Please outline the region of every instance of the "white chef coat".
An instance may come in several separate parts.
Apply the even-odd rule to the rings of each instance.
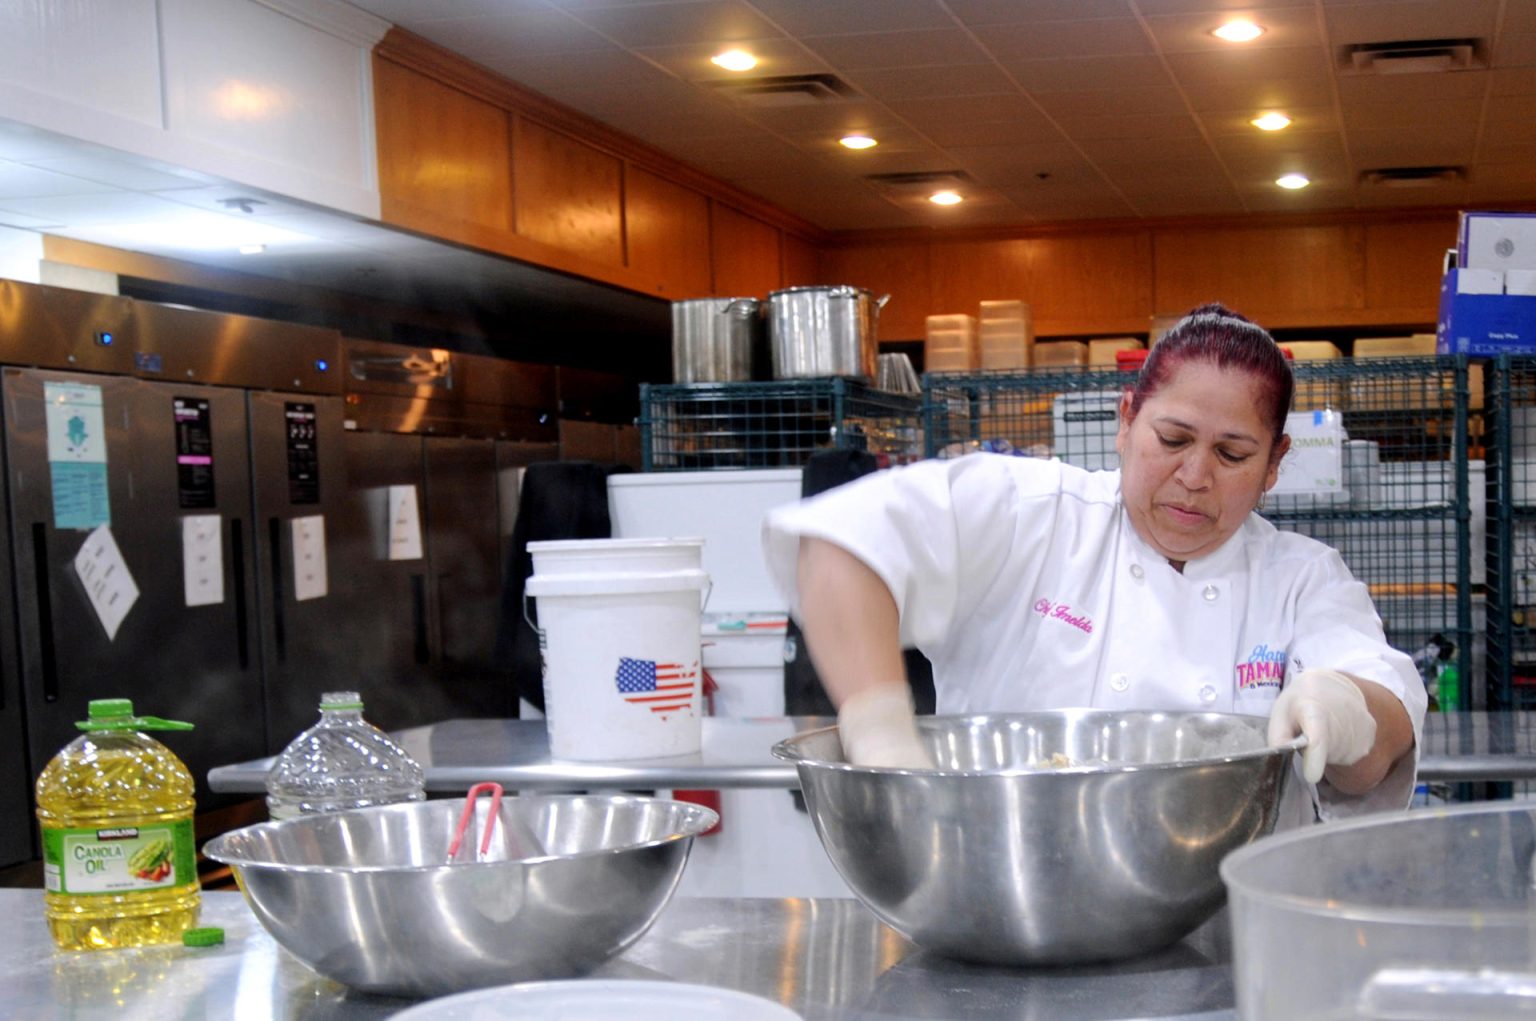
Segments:
[[[1282,813],[1297,820],[1311,815],[1310,799],[1324,818],[1409,805],[1428,695],[1409,657],[1389,646],[1365,586],[1354,579],[1335,550],[1311,538],[1279,530],[1255,513],[1219,549],[1176,570],[1135,532],[1120,498],[1120,471],[1089,471],[1057,462],[984,453],[883,471],[772,513],[765,518],[763,537],[770,573],[797,615],[795,572],[799,536],[822,538],[845,548],[871,567],[890,588],[898,608],[903,644],[922,650],[932,662],[939,714],[1091,707],[1126,710],[1204,710],[1267,716],[1283,684],[1308,667],[1330,667],[1381,684],[1401,699],[1414,724],[1415,749],[1376,790],[1359,797],[1343,796],[1325,783]]]

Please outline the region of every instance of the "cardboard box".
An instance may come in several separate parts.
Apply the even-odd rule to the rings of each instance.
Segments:
[[[1053,411],[1053,448],[1055,456],[1068,463],[1092,470],[1119,468],[1119,459],[1115,443],[1119,426],[1118,410],[1122,392],[1117,390],[1065,393],[1055,397]]]
[[[1138,338],[1128,337],[1115,337],[1113,338],[1097,338],[1088,340],[1088,365],[1093,366],[1113,366],[1117,365],[1116,352],[1124,350],[1143,350],[1143,344]]]
[[[1298,411],[1337,409],[1342,407],[1343,393],[1342,381],[1335,379],[1317,379],[1297,378],[1293,408]],[[1343,358],[1341,350],[1332,342],[1319,340],[1285,341],[1279,345],[1283,351],[1289,352],[1294,362],[1313,361],[1331,361]]]
[[[1536,350],[1536,296],[1499,294],[1495,295],[1458,293],[1457,287],[1458,269],[1452,269],[1442,280],[1436,351],[1441,354],[1491,355],[1503,353],[1529,353]]]
[[[1035,344],[1033,354],[1033,365],[1037,368],[1083,366],[1088,365],[1088,344],[1080,341],[1054,341]]]
[[[1432,356],[1436,354],[1436,336],[1432,334],[1417,334],[1406,337],[1376,338],[1357,338],[1353,343],[1352,355],[1356,358],[1417,356]]]
[[[1458,264],[1463,268],[1503,270],[1514,269],[1536,269],[1536,213],[1517,213],[1490,211],[1475,211],[1461,213],[1458,235]]]

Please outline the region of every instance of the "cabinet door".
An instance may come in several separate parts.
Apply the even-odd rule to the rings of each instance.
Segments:
[[[400,206],[424,210],[446,219],[506,231],[512,229],[512,189],[508,115],[501,109],[389,61],[376,60],[374,76],[378,126],[379,184],[384,218],[389,220]]]
[[[515,123],[513,151],[516,229],[520,235],[610,265],[622,266],[624,258],[622,216],[622,162],[616,157],[520,116]]]
[[[777,228],[717,202],[714,206],[712,220],[712,253],[714,268],[714,291],[719,296],[744,297],[766,297],[769,292],[781,286],[781,260],[780,233]]]
[[[626,232],[630,268],[638,273],[656,278],[659,282],[658,293],[674,300],[710,296],[710,248],[709,201],[704,195],[683,186],[677,185],[632,165],[626,168],[625,204]]]

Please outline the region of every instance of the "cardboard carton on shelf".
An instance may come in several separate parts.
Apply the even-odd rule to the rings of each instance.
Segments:
[[[1335,409],[1341,408],[1343,401],[1343,385],[1339,379],[1298,379],[1293,407],[1296,411]],[[1290,354],[1293,362],[1333,361],[1343,358],[1342,351],[1332,342],[1320,340],[1282,341],[1279,346]]]
[[[924,351],[924,363],[926,371],[973,371],[978,365],[978,351],[976,318],[964,313],[927,316]]]
[[[1144,346],[1140,338],[1128,337],[1111,337],[1109,338],[1096,338],[1088,340],[1088,365],[1093,366],[1117,366],[1117,352],[1128,350],[1141,350]]]
[[[1421,379],[1374,379],[1358,374],[1351,381],[1349,400],[1351,410],[1365,411],[1426,409],[1449,411],[1454,405],[1454,379],[1445,376],[1438,387],[1430,387]],[[1422,333],[1398,337],[1374,338],[1357,338],[1352,344],[1352,357],[1357,360],[1394,357],[1431,357],[1437,354],[1437,338],[1434,334]],[[1482,365],[1474,364],[1469,367],[1469,408],[1482,407]]]
[[[1037,343],[1034,348],[1034,368],[1080,367],[1088,365],[1088,346],[1086,342],[1078,341],[1052,341]]]

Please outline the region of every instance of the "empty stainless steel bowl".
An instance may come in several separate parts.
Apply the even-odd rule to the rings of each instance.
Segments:
[[[434,995],[481,986],[580,975],[623,951],[645,932],[675,891],[694,837],[714,824],[716,813],[696,805],[650,797],[594,796],[523,796],[503,800],[485,861],[476,861],[479,839],[488,818],[489,802],[482,800],[455,865],[443,864],[464,802],[459,799],[393,805],[261,824],[224,834],[205,845],[206,856],[230,865],[253,912],[278,943],[320,973],[359,990],[400,995]]]
[[[952,957],[998,964],[1067,964],[1127,957],[1173,944],[1212,915],[1224,900],[1218,864],[1226,853],[1272,831],[1295,746],[1268,748],[1263,718],[1221,714],[1066,710],[1054,712],[919,718],[919,731],[940,768],[918,771],[855,767],[845,762],[836,727],[803,733],[775,745],[774,755],[795,763],[810,814],[828,855],[856,895],[882,920],[924,947]]]

